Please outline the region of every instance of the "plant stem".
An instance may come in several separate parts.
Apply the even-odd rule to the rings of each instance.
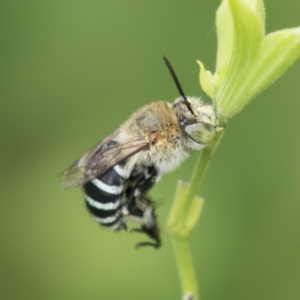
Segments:
[[[199,300],[198,294],[196,278],[189,246],[188,238],[190,233],[199,217],[202,209],[203,199],[199,197],[195,197],[189,212],[189,216],[187,220],[182,219],[182,209],[185,204],[185,199],[189,188],[189,184],[183,182],[179,182],[175,199],[168,222],[168,228],[172,235],[177,263],[184,297],[182,299],[188,299]]]
[[[206,147],[202,150],[198,159],[196,166],[192,175],[189,189],[185,200],[185,204],[183,208],[182,218],[186,219],[193,200],[199,188],[203,178],[208,165],[212,157],[215,150],[219,144],[220,141],[224,133],[224,131],[220,131],[217,135],[213,142]]]
[[[190,251],[189,240],[189,236],[199,218],[201,211],[202,211],[203,199],[195,195],[196,194],[202,180],[207,167],[211,159],[213,154],[221,139],[223,132],[219,132],[212,143],[202,150],[196,166],[193,173],[190,184],[182,182],[179,182],[177,191],[173,205],[168,220],[168,228],[172,236],[179,273],[183,294],[183,300],[199,300],[197,281]]]
[[[178,268],[183,292],[183,299],[188,299],[199,300],[197,283],[196,278],[195,271],[193,266],[192,257],[190,252],[190,248],[188,239],[175,234],[173,237],[173,241]]]

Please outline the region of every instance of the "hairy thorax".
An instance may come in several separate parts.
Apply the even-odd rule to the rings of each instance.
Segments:
[[[172,104],[162,101],[157,101],[144,106],[134,113],[120,128],[124,135],[131,135],[133,139],[141,137],[147,138],[150,142],[149,149],[140,152],[131,158],[131,165],[135,164],[135,163],[147,166],[154,165],[160,173],[169,172],[176,168],[183,160],[189,156],[192,150],[199,147],[199,145],[194,145],[195,143],[189,139],[183,131],[181,127]]]

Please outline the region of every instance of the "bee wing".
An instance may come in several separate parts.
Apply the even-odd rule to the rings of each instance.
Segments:
[[[104,173],[109,169],[120,162],[130,157],[140,151],[148,148],[150,141],[143,137],[140,137],[122,142],[115,141],[115,139],[120,131],[117,130],[93,148],[72,165],[60,176],[60,184],[63,189],[76,187],[82,185],[100,175]]]

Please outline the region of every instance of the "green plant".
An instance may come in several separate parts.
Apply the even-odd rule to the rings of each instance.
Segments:
[[[300,55],[300,27],[278,31],[265,35],[265,12],[263,0],[223,0],[217,11],[216,21],[218,45],[216,70],[214,74],[206,70],[203,63],[199,61],[200,69],[200,85],[205,92],[213,101],[220,124],[226,124],[230,118],[240,111],[258,94],[283,74]],[[177,191],[168,222],[168,226],[173,238],[177,262],[183,291],[184,299],[199,299],[197,283],[189,249],[188,237],[200,215],[203,200],[196,195],[209,162],[225,131],[220,131],[212,143],[202,150],[192,176],[190,184],[179,182]]]

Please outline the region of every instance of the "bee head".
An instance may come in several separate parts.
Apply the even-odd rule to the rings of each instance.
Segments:
[[[176,99],[173,105],[178,119],[184,132],[190,139],[198,144],[204,145],[210,143],[214,138],[217,132],[225,128],[223,127],[217,127],[216,116],[215,112],[212,105],[204,103],[201,99],[193,97],[186,97],[181,86],[173,68],[167,58],[164,56],[163,58],[173,79],[181,98]]]
[[[212,105],[204,103],[200,98],[190,97],[186,97],[184,100],[182,97],[175,100],[173,106],[175,110],[177,117],[184,132],[190,139],[197,143],[202,144],[207,144],[211,142],[214,138],[217,132],[224,127],[218,127],[217,124],[216,115]]]

